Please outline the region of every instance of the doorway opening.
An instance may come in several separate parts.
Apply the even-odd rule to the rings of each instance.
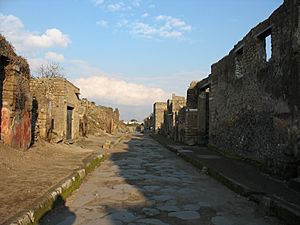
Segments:
[[[204,87],[200,92],[198,102],[198,122],[199,140],[199,144],[202,145],[207,145],[209,142],[209,96],[210,88],[208,87]]]
[[[39,105],[38,107],[38,102],[35,96],[33,96],[32,101],[32,112],[31,129],[31,133],[32,131],[31,135],[32,135],[31,140],[31,144],[32,146],[35,142],[37,137],[36,134],[36,130],[38,122],[38,111]]]
[[[66,124],[67,122],[66,126],[67,128],[66,133],[66,137],[67,141],[72,140],[72,126],[73,110],[75,108],[68,106],[67,107],[67,117]]]

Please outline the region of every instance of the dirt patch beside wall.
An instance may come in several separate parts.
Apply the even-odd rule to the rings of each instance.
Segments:
[[[98,137],[92,136],[81,140],[75,144],[71,145],[61,144],[52,144],[45,142],[41,142],[36,146],[32,147],[29,151],[23,152],[16,150],[2,144],[0,144],[0,175],[1,179],[0,186],[0,225],[12,216],[21,211],[28,208],[34,201],[42,196],[50,189],[60,181],[67,177],[75,170],[82,166],[84,159],[95,152],[102,152],[102,145],[107,141],[113,141],[120,137],[116,135],[114,136],[106,136]]]

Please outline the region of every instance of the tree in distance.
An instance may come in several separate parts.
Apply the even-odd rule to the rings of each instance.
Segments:
[[[56,78],[58,77],[63,78],[65,77],[63,71],[63,67],[59,64],[55,62],[52,62],[47,64],[43,64],[38,68],[37,75],[38,77],[45,78]]]

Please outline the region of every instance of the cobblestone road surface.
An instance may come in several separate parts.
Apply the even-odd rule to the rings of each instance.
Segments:
[[[195,225],[276,225],[282,224],[275,218],[267,217],[258,212],[256,204],[236,194],[204,173],[202,173],[191,166],[150,138],[142,136],[135,136],[134,138],[112,150],[110,158],[103,162],[101,166],[88,176],[87,180],[82,185],[67,201],[64,205],[58,207],[40,221],[40,225],[56,224],[63,225],[78,224],[93,225],[97,224],[104,225],[143,225],[147,224],[156,225],[165,225],[169,224],[184,225],[190,224]]]

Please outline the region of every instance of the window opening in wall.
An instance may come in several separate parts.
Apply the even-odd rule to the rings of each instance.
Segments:
[[[235,69],[235,76],[238,78],[244,77],[242,76],[244,75],[242,62],[243,55],[243,51],[244,51],[243,47],[240,47],[240,48],[236,50],[235,63],[236,68]]]
[[[262,47],[264,51],[262,56],[264,60],[264,61],[268,62],[271,59],[272,55],[272,41],[271,28],[269,27],[258,35],[258,37],[262,43]]]
[[[271,39],[271,35],[267,36],[265,39],[265,43],[266,57],[266,61],[269,61],[272,55],[272,46],[271,46],[272,44]]]
[[[54,119],[51,119],[51,130],[55,129],[54,128]]]

